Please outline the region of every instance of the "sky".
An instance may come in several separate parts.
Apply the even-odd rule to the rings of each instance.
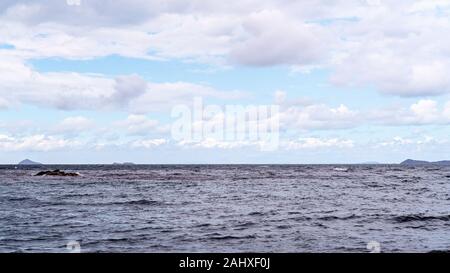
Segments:
[[[235,2],[210,0],[39,0],[2,0],[0,7],[0,164],[14,164],[26,158],[41,162],[59,164],[131,162],[152,164],[241,163],[280,164],[400,162],[408,158],[431,160],[450,160],[450,0],[405,1],[369,0],[319,0],[301,1],[279,0],[240,0]],[[276,149],[262,150],[259,139],[225,139],[206,136],[185,142],[173,136],[174,112],[180,105],[193,108],[195,100],[200,98],[205,106],[215,105],[224,110],[229,106],[279,106],[274,116],[279,124],[279,136]],[[228,116],[218,112],[203,120],[201,124],[219,124]]]

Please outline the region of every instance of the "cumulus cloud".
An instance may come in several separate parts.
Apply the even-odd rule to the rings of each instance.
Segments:
[[[102,104],[110,94],[113,87],[113,81],[104,77],[93,75],[84,75],[76,73],[63,72],[45,73],[40,73],[35,71],[18,59],[0,55],[2,59],[0,66],[0,97],[15,103],[23,103],[68,110],[79,109],[97,109],[102,108]]]
[[[53,136],[39,135],[34,135],[22,137],[14,137],[6,135],[0,135],[0,150],[5,151],[28,151],[45,152],[64,149],[77,147],[81,144],[77,141],[71,140],[67,140],[62,138],[58,138]]]
[[[243,40],[236,43],[231,52],[231,58],[237,62],[242,64],[260,66],[268,66],[282,64],[287,64],[306,65],[319,61],[326,52],[324,49],[327,44],[323,30],[319,26],[303,23],[287,17],[279,11],[271,10],[265,10],[251,14],[242,24],[245,34]]]
[[[126,132],[132,135],[147,135],[159,129],[158,127],[159,123],[157,120],[151,119],[144,115],[129,115],[126,119],[121,121],[115,122],[115,125],[120,128],[126,130]]]
[[[447,141],[445,140],[438,140],[433,137],[429,136],[425,136],[418,138],[407,138],[399,136],[396,136],[389,140],[382,141],[375,146],[376,147],[394,147],[398,148],[401,146],[411,146],[417,148],[424,145],[443,144],[447,143]]]
[[[214,148],[221,149],[232,149],[248,147],[256,147],[260,145],[262,143],[259,141],[253,141],[247,140],[237,141],[239,140],[234,141],[230,141],[220,140],[213,138],[206,138],[199,141],[179,141],[176,145],[183,147],[197,148],[214,149]]]
[[[353,148],[354,144],[352,140],[335,138],[320,138],[310,137],[308,138],[300,138],[291,140],[287,139],[281,140],[278,146],[280,150],[285,150],[290,151],[295,150],[310,149],[333,148]],[[263,147],[268,144],[263,141],[240,140],[242,141],[225,141],[212,138],[208,138],[203,140],[194,142],[190,141],[181,141],[177,143],[178,146],[209,149],[228,149],[251,148],[257,149]]]
[[[7,18],[18,19],[29,24],[39,24],[53,22],[57,22],[67,24],[74,24],[90,26],[106,26],[129,25],[138,23],[146,20],[159,12],[174,10],[181,7],[179,1],[171,1],[165,5],[159,1],[137,0],[117,0],[113,1],[107,0],[96,1],[82,0],[80,5],[69,5],[66,0],[42,0],[38,1],[26,0],[15,1],[3,0],[0,6],[0,14]]]
[[[235,99],[247,96],[243,91],[221,91],[209,86],[185,82],[165,83],[156,83],[148,82],[136,75],[125,75],[116,77],[115,79],[100,75],[63,72],[40,73],[34,70],[20,59],[6,55],[0,54],[2,61],[0,65],[0,95],[1,101],[17,104],[28,104],[65,110],[113,110],[120,109],[132,112],[145,113],[155,111],[166,110],[175,104],[184,103],[191,103],[193,97],[200,96],[206,98]]]
[[[156,147],[167,143],[169,142],[165,139],[145,139],[143,140],[137,140],[130,143],[130,146],[133,148],[145,148],[147,149]]]
[[[450,124],[450,107],[449,101],[442,106],[439,105],[437,101],[429,99],[423,99],[412,104],[408,107],[398,107],[398,106],[368,111],[365,115],[366,122],[382,125],[439,125]]]
[[[367,9],[367,15],[359,17],[358,22],[337,26],[342,36],[347,38],[349,42],[342,43],[338,53],[335,57],[333,66],[335,72],[331,81],[337,84],[350,85],[374,86],[383,93],[405,96],[439,95],[450,91],[450,81],[446,75],[450,67],[450,60],[448,52],[450,40],[442,37],[442,33],[447,33],[450,29],[450,23],[434,13],[415,12],[419,6],[411,1],[398,1],[390,3],[382,2],[378,6]],[[440,3],[434,2],[433,6],[438,8]]]
[[[224,100],[234,100],[248,97],[248,94],[242,91],[235,90],[229,91],[222,91],[206,85],[202,85],[185,82],[174,82],[172,83],[148,83],[148,89],[149,91],[139,97],[139,99],[131,101],[128,108],[135,113],[148,113],[148,112],[165,110],[172,106],[180,104],[188,105],[192,105],[194,97],[213,98]]]
[[[330,138],[326,139],[316,138],[311,137],[309,138],[300,138],[296,140],[287,141],[283,143],[283,147],[288,150],[294,149],[307,149],[328,148],[351,148],[355,145],[352,140],[335,138]]]
[[[437,107],[437,102],[432,100],[420,100],[420,101],[410,106],[411,110],[417,118],[419,122],[423,122],[425,123],[435,121],[439,116],[439,115]]]
[[[332,107],[328,105],[307,100],[289,99],[284,91],[275,91],[275,102],[282,106],[279,115],[282,129],[293,131],[298,130],[302,131],[313,130],[325,130],[348,129],[363,126],[374,126],[378,125],[389,126],[411,126],[434,125],[441,125],[450,124],[450,101],[439,103],[438,101],[430,99],[421,99],[407,106],[395,105],[380,107],[373,109],[351,109],[342,104],[337,107]]]
[[[437,9],[447,9],[447,11],[450,7],[450,2],[446,0],[418,0],[420,1],[415,1],[409,9],[408,11],[411,12],[433,12]]]
[[[0,110],[2,110],[6,109],[10,107],[10,103],[5,99],[0,97]]]
[[[58,133],[75,133],[75,134],[84,132],[85,131],[91,129],[95,126],[95,122],[92,120],[82,116],[76,116],[74,117],[70,117],[66,118],[60,122],[60,123],[55,126],[54,131]]]
[[[305,99],[289,100],[285,91],[276,91],[274,102],[281,105],[280,118],[282,129],[297,137],[306,131],[346,129],[361,126],[399,126],[446,125],[450,123],[450,104],[430,97],[450,93],[450,39],[443,34],[450,32],[450,5],[448,1],[438,0],[415,1],[345,0],[330,1],[250,0],[237,1],[231,5],[223,1],[183,0],[164,1],[152,0],[82,1],[81,6],[70,6],[63,0],[20,1],[3,0],[0,5],[0,110],[26,105],[62,110],[125,111],[129,117],[112,124],[115,139],[94,141],[92,145],[100,147],[109,141],[118,147],[153,148],[170,142],[153,136],[149,132],[167,132],[168,124],[162,124],[146,115],[151,112],[167,110],[177,104],[192,105],[192,99],[197,96],[207,99],[238,100],[247,96],[244,92],[237,90],[221,90],[209,85],[181,81],[171,82],[148,81],[137,75],[106,76],[97,74],[62,72],[39,72],[30,65],[30,61],[51,58],[75,60],[87,60],[116,55],[147,60],[178,60],[211,65],[214,69],[245,66],[288,66],[293,71],[310,72],[316,69],[325,69],[331,75],[330,82],[339,86],[368,87],[385,94],[403,97],[424,97],[406,105],[406,99],[397,105],[379,106],[374,109],[357,108],[347,101],[330,105]],[[0,136],[0,150],[36,150],[44,151],[76,146],[80,143],[58,137],[48,135],[38,130],[23,132],[1,123],[0,127],[9,133]],[[351,148],[354,144],[350,139],[305,137],[282,141],[283,149]],[[93,128],[93,122],[81,115],[68,118],[51,128],[50,133],[59,135],[87,131]],[[259,142],[249,141],[226,142],[208,138],[197,143],[178,143],[182,146],[228,149],[259,146]],[[403,136],[383,141],[383,147],[416,145],[432,141],[428,139],[414,140]],[[220,122],[220,117],[211,119],[210,123]],[[143,137],[139,140],[129,140],[133,137]],[[120,130],[127,133],[123,139]]]
[[[114,103],[121,105],[128,105],[129,101],[142,95],[146,92],[147,82],[137,75],[132,75],[128,76],[120,76],[115,79],[114,91],[111,95],[111,98]]]
[[[414,96],[437,95],[450,92],[450,81],[447,76],[450,66],[450,39],[441,33],[449,33],[450,23],[445,16],[450,14],[448,1],[361,1],[357,0],[325,2],[321,0],[303,1],[267,0],[261,1],[245,0],[229,5],[216,1],[161,1],[157,0],[109,1],[82,1],[81,6],[69,6],[62,0],[23,1],[2,1],[0,8],[0,43],[6,43],[14,46],[13,55],[24,60],[53,57],[73,59],[86,59],[114,55],[138,58],[173,58],[225,66],[232,64],[259,66],[288,65],[300,70],[313,68],[329,68],[332,72],[331,82],[340,85],[372,86],[381,92],[401,96]]]
[[[293,106],[289,107],[280,113],[280,121],[283,129],[288,129],[306,130],[317,129],[343,129],[355,127],[359,125],[363,119],[361,118],[361,114],[354,110],[350,110],[347,106],[343,105],[334,108],[323,104],[311,104],[304,106]]]

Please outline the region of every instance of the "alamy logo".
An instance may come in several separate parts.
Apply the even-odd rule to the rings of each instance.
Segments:
[[[185,105],[177,105],[172,110],[172,118],[177,118],[172,124],[171,131],[172,139],[181,143],[187,144],[192,143],[192,144],[204,142],[209,143],[221,143],[224,145],[230,145],[238,143],[253,144],[258,145],[262,151],[272,151],[278,149],[279,141],[279,105],[226,105],[222,107],[218,105],[208,105],[204,106],[201,98],[195,98],[192,107]]]

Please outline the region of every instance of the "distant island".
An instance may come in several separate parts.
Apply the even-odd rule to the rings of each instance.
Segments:
[[[18,165],[43,165],[42,163],[33,161],[28,159],[25,159],[18,163]]]
[[[435,162],[430,161],[418,160],[408,159],[400,163],[400,165],[409,166],[418,166],[429,165],[446,166],[450,166],[450,160],[434,161]],[[17,165],[43,165],[45,164],[39,162],[33,161],[29,159],[25,159],[18,163]],[[123,165],[127,166],[131,165],[135,165],[135,163],[131,162],[115,162],[111,164],[114,165]],[[378,162],[370,161],[371,162],[367,162],[359,163],[360,164],[369,164],[367,165],[383,164]]]
[[[450,166],[450,160],[438,161],[433,162],[417,160],[408,159],[399,164],[401,165],[414,166],[433,165],[446,166]]]

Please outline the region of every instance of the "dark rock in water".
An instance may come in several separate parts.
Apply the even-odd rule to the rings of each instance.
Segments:
[[[435,165],[442,166],[450,166],[450,161],[446,160],[442,161],[431,162],[427,161],[422,161],[416,160],[408,159],[399,164],[401,165],[414,166]]]
[[[77,173],[67,173],[63,171],[58,170],[55,170],[51,171],[42,171],[34,175],[37,176],[68,176],[75,177],[80,175]]]
[[[42,165],[42,163],[31,161],[33,160],[26,159],[18,163],[18,165]]]

